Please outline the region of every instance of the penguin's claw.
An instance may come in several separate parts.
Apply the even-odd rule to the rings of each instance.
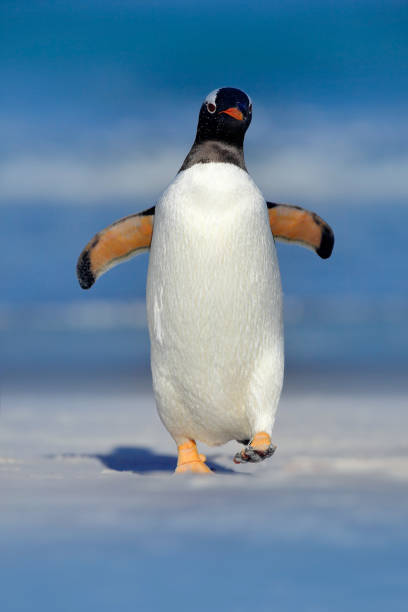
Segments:
[[[249,445],[243,450],[235,455],[233,460],[235,464],[250,462],[258,463],[272,456],[277,448],[276,445],[272,444],[270,437],[266,432],[260,432],[255,435]]]
[[[250,446],[246,447],[243,451],[236,453],[233,460],[235,464],[250,462],[258,463],[272,456],[276,449],[276,445],[272,445],[265,451],[253,450]]]

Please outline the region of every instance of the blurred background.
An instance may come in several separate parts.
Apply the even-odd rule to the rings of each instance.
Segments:
[[[246,167],[268,200],[296,204],[317,212],[332,226],[336,239],[333,255],[327,262],[301,247],[279,243],[278,250],[285,300],[286,377],[285,393],[314,394],[331,407],[331,391],[358,389],[359,403],[364,394],[383,394],[377,411],[366,413],[360,440],[376,431],[380,439],[387,416],[400,429],[407,401],[408,329],[407,247],[408,205],[407,95],[408,91],[408,5],[405,1],[295,0],[262,2],[234,0],[219,2],[100,0],[2,1],[0,6],[2,99],[0,109],[0,199],[1,221],[0,358],[3,416],[35,404],[28,420],[21,417],[13,432],[30,429],[45,411],[36,390],[52,386],[55,405],[62,405],[71,386],[82,380],[90,395],[98,388],[118,390],[122,380],[135,398],[139,391],[150,393],[149,346],[144,306],[148,254],[142,255],[104,275],[88,293],[80,289],[75,274],[76,260],[84,245],[99,230],[123,216],[151,207],[177,172],[194,139],[199,107],[208,92],[224,85],[247,91],[253,100],[253,121],[246,137]],[[290,551],[306,565],[291,567],[292,553],[276,553],[284,568],[279,575],[290,593],[295,575],[298,581],[321,587],[316,576],[332,563],[358,592],[358,571],[371,560],[370,545],[346,555],[343,536],[340,545],[317,555],[316,575],[307,563],[312,545]],[[372,574],[365,577],[365,599],[348,595],[348,610],[378,609],[403,610],[401,549],[397,544],[381,557],[392,569],[386,589],[369,597]],[[57,609],[112,609],[123,600],[117,591],[103,603],[82,582],[83,608],[69,599]],[[304,610],[343,610],[340,583],[334,580],[324,600],[303,598]],[[111,546],[125,552],[116,570],[122,594],[129,594],[120,570],[133,561],[124,541],[140,544],[130,525],[121,542]],[[11,556],[10,585],[18,583],[22,539],[14,546],[5,538]],[[71,576],[83,536],[90,551],[94,543],[78,530],[65,569]],[[40,543],[36,540],[27,554],[26,579],[32,580]],[[243,555],[231,533],[233,554],[225,559],[225,570],[233,585],[233,557]],[[83,553],[78,567],[95,568],[91,584],[98,584],[98,561]],[[29,601],[6,599],[4,610],[29,610]],[[391,393],[399,392],[399,412],[392,411]],[[233,601],[236,611],[250,602],[244,597]],[[396,543],[407,537],[406,529],[396,529]],[[59,573],[55,589],[69,589]],[[170,559],[165,553],[158,566],[165,569]],[[203,558],[212,565],[211,549],[205,549]],[[53,573],[52,553],[44,567]],[[296,596],[293,602],[280,610],[297,609]],[[347,436],[353,429],[352,419],[342,433]],[[44,605],[46,585],[37,594]],[[406,443],[396,453],[406,457]],[[24,400],[9,400],[24,392]],[[321,514],[310,511],[319,524]],[[397,520],[387,515],[388,527]],[[250,588],[260,586],[253,576]],[[258,541],[258,557],[265,553]],[[350,413],[359,412],[360,402]]]
[[[80,291],[75,275],[76,258],[92,235],[118,218],[152,206],[178,170],[194,138],[199,107],[208,92],[222,85],[245,89],[254,100],[254,118],[246,139],[247,167],[267,199],[302,205],[319,213],[332,225],[337,239],[333,255],[328,262],[297,246],[278,245],[285,299],[287,368],[402,369],[408,364],[406,254],[408,168],[406,107],[408,50],[407,37],[408,6],[403,2],[290,2],[250,3],[229,0],[215,7],[212,3],[84,1],[2,2],[1,69],[2,73],[0,202],[1,208],[2,279],[0,313],[2,374],[56,370],[148,368],[148,347],[144,302],[148,254],[111,271],[89,292]]]

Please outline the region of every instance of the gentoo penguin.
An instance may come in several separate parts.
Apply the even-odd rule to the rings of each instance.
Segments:
[[[243,148],[244,137],[252,118],[252,102],[248,95],[238,89],[228,87],[211,91],[201,106],[195,140],[177,175],[154,207],[116,222],[96,235],[84,249],[78,260],[77,272],[81,288],[89,289],[98,277],[110,268],[146,249],[150,249],[147,289],[148,324],[151,343],[151,364],[155,397],[160,418],[178,446],[177,472],[207,473],[211,471],[197,450],[196,441],[217,446],[236,439],[246,447],[234,456],[234,462],[257,462],[271,456],[275,449],[271,437],[282,386],[284,365],[281,283],[274,239],[296,242],[312,247],[322,258],[329,258],[335,239],[330,228],[318,215],[290,205],[267,202],[246,170]]]

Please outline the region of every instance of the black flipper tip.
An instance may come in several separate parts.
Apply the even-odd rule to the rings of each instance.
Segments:
[[[81,254],[78,260],[77,265],[77,275],[79,283],[82,289],[90,289],[95,282],[95,278],[91,270],[91,264],[88,250],[84,250]]]
[[[334,245],[335,240],[334,239],[334,233],[328,225],[322,225],[322,236],[321,241],[319,246],[316,250],[316,252],[321,258],[326,259],[330,257],[332,253]]]

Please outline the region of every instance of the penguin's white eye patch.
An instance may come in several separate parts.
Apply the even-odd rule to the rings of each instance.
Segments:
[[[207,102],[207,109],[212,115],[216,110],[216,105],[210,102]]]

